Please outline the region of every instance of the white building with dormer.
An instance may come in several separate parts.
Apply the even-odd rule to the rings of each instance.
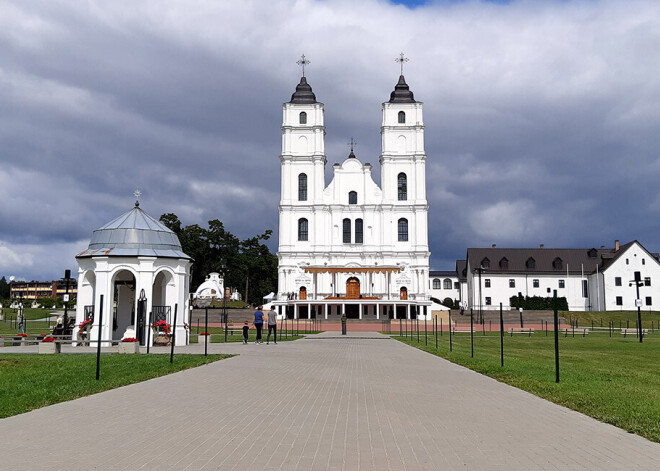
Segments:
[[[303,75],[289,102],[283,104],[281,171],[281,198],[279,207],[278,290],[274,304],[280,314],[295,318],[323,317],[338,318],[342,315],[359,319],[410,318],[430,316],[431,303],[429,289],[428,205],[426,196],[423,103],[416,101],[402,74],[388,101],[382,104],[382,148],[379,160],[381,180],[379,185],[373,181],[371,164],[362,162],[353,152],[340,164],[334,164],[332,181],[326,187],[325,180],[326,153],[325,148],[324,104],[317,101],[311,87]]]

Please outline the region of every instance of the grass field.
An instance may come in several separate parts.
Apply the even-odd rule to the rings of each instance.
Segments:
[[[49,405],[69,400],[168,374],[226,358],[232,355],[176,355],[172,364],[169,363],[169,355],[126,355],[108,354],[102,355],[100,380],[95,380],[96,356],[83,354],[64,355],[0,354],[0,418],[11,416]]]
[[[603,327],[607,327],[610,320],[614,323],[615,328],[622,327],[626,327],[628,321],[631,328],[635,328],[638,317],[637,311],[611,311],[603,312],[595,311],[577,312],[559,311],[559,316],[564,317],[569,324],[571,320],[577,321],[578,326],[591,327],[593,321],[594,327],[600,327],[602,321]],[[643,327],[658,329],[660,322],[660,313],[656,311],[646,311],[642,310],[641,313]]]
[[[450,353],[448,333],[438,339],[438,349],[435,348],[435,338],[430,333],[426,347],[423,331],[418,344],[416,335],[413,340],[398,337],[398,332],[394,338],[506,383],[654,441],[660,443],[660,332],[646,336],[642,345],[634,335],[624,338],[618,331],[610,338],[608,333],[590,334],[586,336],[566,337],[560,335],[559,341],[560,359],[560,383],[555,383],[554,348],[554,339],[551,332],[546,338],[545,333],[537,332],[530,337],[518,334],[504,337],[504,367],[500,367],[500,340],[499,332],[484,336],[479,332],[474,335],[474,358],[470,358],[470,334],[456,334],[453,338],[453,351]]]

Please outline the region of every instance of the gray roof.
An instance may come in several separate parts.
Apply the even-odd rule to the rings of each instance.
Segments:
[[[295,104],[313,104],[317,103],[315,95],[312,90],[311,86],[307,82],[305,77],[302,76],[300,82],[296,87],[296,91],[292,95],[290,103]]]
[[[459,278],[459,281],[466,281],[467,279],[467,261],[465,260],[457,260],[456,263],[456,272]]]
[[[457,277],[457,273],[454,271],[448,271],[430,270],[429,273],[430,277]]]
[[[164,225],[147,214],[136,204],[134,208],[93,232],[88,249],[75,257],[78,258],[101,256],[147,256],[171,258],[180,258],[191,259],[183,251],[178,238],[175,233]]]
[[[399,80],[395,87],[395,90],[391,92],[389,103],[415,103],[413,92],[409,88],[407,84],[403,75],[400,75]]]

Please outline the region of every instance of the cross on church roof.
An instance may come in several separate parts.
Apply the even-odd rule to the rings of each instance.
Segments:
[[[296,62],[298,65],[302,67],[302,76],[305,77],[305,65],[307,65],[311,63],[305,56],[306,55],[302,54],[301,59]]]
[[[352,153],[354,149],[354,148],[357,144],[352,137],[351,137],[350,141],[346,144],[350,146],[351,150]]]
[[[410,59],[405,57],[403,52],[401,52],[399,56],[393,60],[396,60],[394,61],[400,64],[401,70],[400,75],[403,75],[403,65],[404,63],[409,61]]]
[[[135,206],[138,207],[139,205],[139,198],[141,195],[141,191],[138,189],[136,189],[133,194],[136,198],[136,201]]]

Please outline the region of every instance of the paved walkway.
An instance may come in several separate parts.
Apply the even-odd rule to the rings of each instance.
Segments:
[[[136,470],[166,469],[317,470],[380,470],[475,469],[482,470],[527,469],[660,469],[660,445],[599,422],[375,333],[356,332],[344,338],[331,331],[307,339],[273,345],[210,344],[211,352],[242,353],[238,357],[0,420],[0,463],[3,469]],[[202,351],[202,345],[192,345],[179,350]]]

